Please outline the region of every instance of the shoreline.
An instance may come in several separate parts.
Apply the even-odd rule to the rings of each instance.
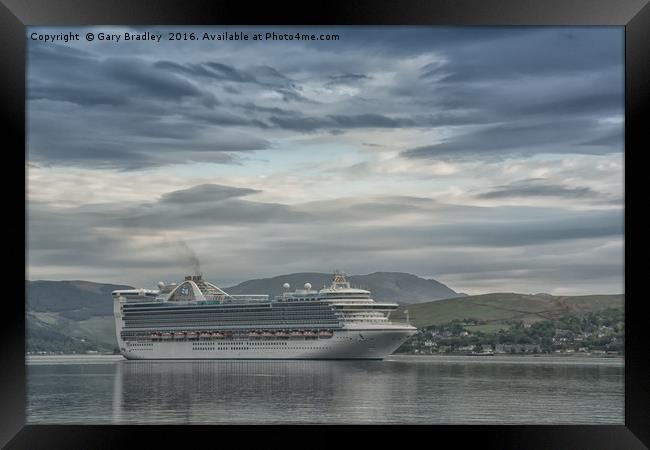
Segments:
[[[501,357],[511,357],[515,358],[520,357],[538,357],[542,358],[555,357],[568,357],[589,358],[612,359],[624,359],[626,355],[612,354],[603,354],[581,353],[540,353],[536,354],[530,353],[515,353],[517,354],[507,353],[479,354],[463,353],[442,353],[420,354],[403,353],[390,355],[390,357],[454,357],[465,357],[469,356],[486,357],[490,357],[494,356]]]
[[[383,361],[428,360],[451,360],[455,359],[469,361],[476,361],[495,362],[507,360],[515,361],[518,360],[558,360],[567,359],[579,360],[624,362],[624,355],[597,355],[575,354],[513,354],[478,355],[464,354],[393,354],[386,357]],[[73,362],[77,361],[90,362],[128,361],[121,354],[55,354],[53,355],[25,355],[25,364],[49,362]],[[200,360],[203,361],[238,361],[236,360],[223,360],[216,359],[212,360]],[[166,361],[164,360],[149,360],[152,361]],[[263,359],[257,361],[268,361]]]

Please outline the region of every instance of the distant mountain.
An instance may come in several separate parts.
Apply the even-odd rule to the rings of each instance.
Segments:
[[[371,291],[371,297],[377,301],[383,301],[396,302],[402,304],[411,304],[465,296],[456,292],[438,281],[431,279],[424,279],[412,274],[395,272],[377,272],[366,275],[354,275],[346,277],[352,286]],[[305,283],[310,282],[313,289],[320,289],[331,284],[333,274],[323,273],[293,273],[295,274],[282,275],[271,278],[259,279],[246,281],[235,286],[224,288],[226,292],[233,294],[266,294],[273,296],[283,294],[283,283],[289,283],[292,289],[302,289]]]
[[[111,298],[111,291],[118,289],[131,289],[132,286],[97,283],[77,280],[69,281],[26,281],[27,304],[26,309],[33,312],[55,312],[66,318],[77,320],[82,320],[97,316],[113,315],[113,306]]]
[[[408,310],[410,323],[419,328],[447,323],[454,320],[473,319],[483,321],[487,327],[498,327],[512,321],[520,321],[529,323],[613,308],[624,307],[624,294],[607,295],[555,296],[548,294],[491,293],[480,295],[468,296],[451,300],[443,300],[413,305],[404,305],[390,315],[391,320],[401,322],[407,319],[404,311]]]

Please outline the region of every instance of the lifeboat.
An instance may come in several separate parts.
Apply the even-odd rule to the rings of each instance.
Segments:
[[[257,337],[257,332],[255,331],[250,331],[248,334],[249,337]]]
[[[202,337],[208,338],[211,337],[211,333],[207,332],[201,332],[200,335]]]
[[[218,332],[213,332],[211,333],[212,337],[218,338],[222,338],[223,337],[222,333]]]
[[[321,330],[318,334],[320,339],[321,338],[330,338],[334,335],[333,334],[331,331],[327,330]]]
[[[172,334],[168,332],[164,332],[166,333],[162,333],[162,338],[165,339],[170,339],[172,336]]]
[[[198,333],[196,332],[189,332],[188,334],[187,332],[187,337],[190,338],[196,338],[198,337]]]
[[[174,332],[173,335],[176,338],[184,338],[186,333],[184,332]]]

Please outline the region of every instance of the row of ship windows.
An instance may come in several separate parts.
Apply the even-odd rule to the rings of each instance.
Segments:
[[[290,342],[293,343],[293,341],[279,341],[267,342],[263,341],[257,342],[252,342],[248,341],[245,345],[257,346],[280,345],[287,346]],[[153,347],[154,343],[129,343],[130,346],[145,347]],[[199,342],[193,343],[193,347],[209,346],[215,344],[207,343],[210,341]],[[355,338],[347,336],[335,336],[335,339],[340,340],[352,340]],[[237,341],[229,340],[224,342],[225,343],[229,344],[240,343]],[[138,339],[134,336],[122,336],[123,339],[128,339],[129,337]],[[374,340],[374,338],[365,338],[367,339]]]
[[[171,328],[177,330],[181,328],[187,328],[194,329],[201,328],[216,329],[220,327],[239,327],[243,329],[250,329],[250,322],[231,323],[205,322],[196,322],[188,323],[178,322],[162,323],[158,322],[144,323],[135,323],[127,322],[124,328],[143,328],[147,329],[158,328],[164,329]],[[340,322],[336,322],[303,322],[299,324],[284,322],[267,322],[255,324],[260,328],[297,328],[298,324],[302,328],[337,328]]]
[[[196,347],[192,350],[255,350],[258,348],[252,347]],[[280,349],[285,350],[294,349],[298,350],[313,349],[330,349],[330,347],[324,346],[302,346],[300,347],[266,347],[266,349]]]
[[[276,310],[258,311],[171,311],[154,311],[150,312],[136,311],[123,311],[123,315],[127,317],[180,317],[195,316],[200,317],[211,316],[220,317],[225,316],[266,317],[270,316],[291,317],[331,316],[335,314],[385,314],[380,311],[376,311],[371,308],[337,308],[336,310],[328,308],[326,309],[320,309],[316,310],[312,309],[304,311],[280,311]]]
[[[265,346],[274,345],[287,346],[289,342],[268,342],[270,343],[262,342],[247,342],[246,345],[261,347]],[[208,347],[212,346],[209,344],[201,343],[197,343],[193,345],[193,348]],[[214,344],[211,345],[214,346]]]
[[[135,313],[142,313],[151,314],[173,312],[173,313],[184,314],[197,312],[202,313],[210,312],[227,313],[240,313],[263,312],[269,313],[274,312],[289,314],[291,313],[305,311],[328,311],[332,309],[332,305],[315,305],[309,308],[302,308],[298,306],[294,308],[244,308],[206,307],[184,308],[177,307],[175,308],[153,308],[149,309],[139,308],[123,308],[123,311]]]
[[[137,322],[127,321],[124,328],[148,327],[146,328],[171,326],[176,328],[183,327],[196,327],[200,326],[205,327],[234,326],[240,325],[250,328],[251,324],[250,321],[231,321],[227,322],[205,321],[182,322],[178,321],[174,322]],[[278,321],[266,321],[256,323],[254,326],[262,328],[274,325],[285,327],[295,325],[299,325],[303,328],[330,328],[338,326],[339,321],[304,321],[300,322]]]
[[[328,310],[333,307],[329,304],[311,304],[302,306],[300,305],[279,305],[271,307],[269,306],[236,306],[232,305],[214,306],[194,306],[190,307],[176,306],[171,306],[161,307],[156,305],[149,307],[142,305],[123,305],[123,311],[141,311],[149,313],[158,312],[166,312],[171,311],[178,312],[213,311],[236,312],[265,311],[301,311],[324,310]]]
[[[197,311],[177,312],[173,311],[155,312],[148,313],[127,311],[123,312],[125,317],[192,317],[238,317],[242,316],[247,317],[313,317],[332,316],[336,313],[330,309],[325,309],[320,311],[289,312],[283,311],[256,311],[243,313],[239,311],[230,311],[226,312],[216,311]]]
[[[260,318],[238,318],[234,317],[230,318],[201,317],[189,318],[135,318],[127,317],[123,320],[128,323],[146,323],[157,322],[161,323],[172,322],[184,323],[199,322],[218,322],[229,323],[233,322],[258,323],[267,323],[271,322],[275,323],[282,322],[292,323],[325,321],[326,322],[336,322],[340,318],[328,316],[328,317],[294,318],[282,318],[278,317]],[[350,317],[366,317],[364,316],[347,316]]]
[[[252,318],[261,317],[272,317],[291,318],[295,317],[299,318],[306,317],[331,317],[344,312],[340,311],[326,310],[328,311],[312,311],[300,313],[270,312],[260,313],[262,312],[252,313],[230,313],[226,314],[222,313],[206,312],[203,313],[197,312],[182,314],[171,312],[156,314],[126,312],[123,316],[126,317],[159,317],[163,318],[167,317],[174,318],[199,317],[248,317]],[[363,313],[368,311],[359,311]]]

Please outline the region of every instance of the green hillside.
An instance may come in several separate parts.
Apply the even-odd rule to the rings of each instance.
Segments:
[[[58,313],[49,313],[27,312],[27,333],[28,337],[37,332],[46,331],[55,331],[65,336],[78,340],[82,339],[101,350],[111,350],[118,346],[115,335],[115,324],[113,316],[96,316],[89,319],[81,320],[70,319]],[[58,337],[54,337],[58,343]]]
[[[113,314],[113,306],[111,292],[117,289],[130,289],[130,286],[98,283],[77,280],[67,281],[26,281],[26,310],[36,312],[56,312],[67,318],[79,321],[88,319],[97,316],[107,316]]]
[[[495,329],[509,321],[521,321],[525,323],[532,323],[543,320],[555,319],[564,316],[624,306],[624,298],[623,294],[609,295],[563,296],[554,296],[543,294],[492,293],[490,294],[478,295],[403,306],[391,314],[391,320],[398,322],[407,320],[403,310],[408,310],[411,324],[419,328],[447,323],[453,320],[459,320],[469,318],[486,322],[483,326],[491,326]]]
[[[29,312],[26,316],[26,350],[31,353],[46,352],[83,353],[90,351],[111,351],[117,346],[114,344],[99,342],[94,329],[87,332],[82,332],[76,328],[72,322],[73,326],[63,325],[61,321],[51,317],[43,317],[44,320]],[[110,339],[115,340],[113,331]]]

